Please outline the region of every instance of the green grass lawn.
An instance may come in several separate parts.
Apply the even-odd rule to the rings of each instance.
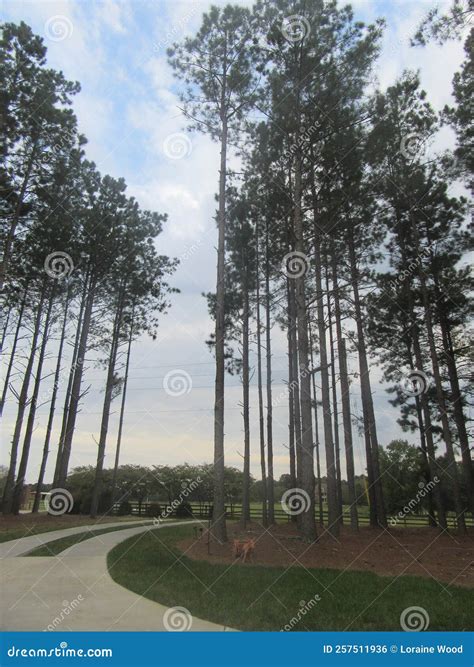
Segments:
[[[156,536],[156,531],[138,538],[133,537],[116,546],[108,555],[109,571],[114,580],[130,590],[168,606],[184,606],[197,617],[242,630],[280,630],[298,615],[301,605],[317,595],[321,598],[294,627],[295,630],[400,630],[399,616],[406,607],[417,606],[425,608],[430,617],[430,630],[463,630],[471,627],[474,612],[472,591],[452,586],[443,588],[433,580],[410,576],[384,577],[365,572],[341,572],[336,570],[271,567],[240,565],[211,564],[182,557],[180,563],[175,559],[179,554],[175,542],[194,534],[191,527],[180,527],[166,530]]]

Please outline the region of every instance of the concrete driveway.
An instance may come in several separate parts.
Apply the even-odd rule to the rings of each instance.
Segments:
[[[47,557],[20,557],[35,547],[64,536],[94,528],[93,526],[54,532],[24,538],[0,545],[1,589],[2,593],[0,605],[1,629],[9,631],[68,631],[153,631],[172,630],[223,631],[229,628],[192,617],[184,607],[168,608],[138,595],[114,582],[108,573],[107,564],[107,553],[116,545],[132,536],[152,530],[162,530],[180,523],[170,523],[158,527],[151,525],[141,525],[96,536],[72,546],[57,556]]]

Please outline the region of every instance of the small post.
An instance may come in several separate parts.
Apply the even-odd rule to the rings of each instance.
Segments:
[[[211,514],[209,511],[208,525],[207,544],[207,552],[209,556],[210,554],[210,539],[211,521]]]

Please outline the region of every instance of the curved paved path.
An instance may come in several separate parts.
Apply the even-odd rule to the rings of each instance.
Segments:
[[[116,545],[134,535],[151,530],[162,530],[180,523],[170,523],[159,527],[142,525],[96,536],[70,547],[56,557],[15,557],[3,555],[0,565],[2,572],[0,609],[1,619],[1,629],[15,631],[55,629],[63,631],[156,631],[165,630],[163,619],[166,607],[136,594],[114,582],[108,573],[107,564],[107,553]],[[231,629],[193,617],[191,630],[200,631],[222,631]],[[43,543],[62,537],[61,533],[71,534],[72,529],[35,536],[43,538]],[[24,545],[18,544],[13,551],[24,553],[39,545],[37,541],[32,547],[28,537],[14,542],[25,540]],[[82,527],[77,532],[83,532],[91,527]]]
[[[0,560],[9,557],[21,556],[36,548],[58,539],[72,535],[90,531],[92,538],[95,531],[111,527],[124,528],[138,524],[141,526],[152,523],[150,521],[142,520],[135,521],[102,523],[98,523],[91,525],[80,526],[42,533],[36,534],[21,538],[0,543]]]

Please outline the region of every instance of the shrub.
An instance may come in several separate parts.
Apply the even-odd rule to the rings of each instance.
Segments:
[[[186,502],[181,502],[179,506],[176,509],[176,517],[179,518],[186,518],[193,517],[193,514],[192,509],[190,503]]]
[[[112,494],[110,490],[106,490],[101,493],[99,498],[98,511],[101,515],[109,513],[113,506],[112,499]]]
[[[161,513],[161,508],[159,504],[155,503],[152,503],[147,506],[146,511],[146,516],[149,517],[158,517]]]
[[[81,499],[74,496],[74,500],[72,509],[70,513],[74,515],[76,515],[80,514],[81,510]]]
[[[88,489],[81,489],[83,490],[77,491],[73,494],[74,502],[71,514],[80,514],[85,515],[90,513],[92,502],[92,492]],[[106,514],[111,510],[112,504],[112,498],[110,490],[106,490],[101,493],[99,500],[97,512],[100,516]]]
[[[120,516],[132,515],[132,506],[130,502],[126,501],[122,501],[119,506],[117,514]]]
[[[72,489],[70,489],[73,497],[73,506],[70,514],[88,514],[90,511],[90,509],[92,494],[89,488],[85,487],[75,487]]]

